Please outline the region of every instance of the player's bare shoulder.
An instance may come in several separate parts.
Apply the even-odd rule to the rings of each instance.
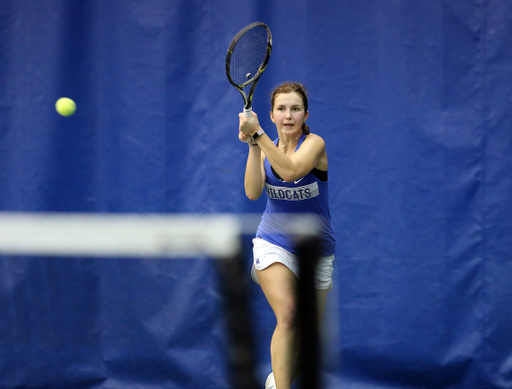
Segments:
[[[313,147],[318,147],[324,149],[325,151],[325,142],[323,138],[316,134],[312,133],[311,133],[307,135],[304,141],[304,144],[311,144],[315,146]]]
[[[306,146],[308,151],[310,151],[316,155],[316,163],[314,167],[320,170],[326,171],[328,168],[328,161],[326,149],[325,142],[322,137],[318,135],[310,133],[303,142],[311,142]]]

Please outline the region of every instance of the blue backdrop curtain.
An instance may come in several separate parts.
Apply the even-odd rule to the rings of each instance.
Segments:
[[[512,388],[512,282],[512,2],[496,0],[361,0],[203,1],[192,0],[0,0],[0,210],[37,212],[240,213],[263,212],[265,199],[251,202],[244,195],[243,176],[247,147],[236,138],[242,99],[226,80],[223,62],[233,34],[252,21],[264,21],[273,31],[275,51],[255,93],[254,106],[266,131],[275,137],[275,130],[268,117],[270,89],[279,82],[298,79],[310,89],[310,128],[326,140],[329,162],[331,209],[338,244],[331,306],[338,320],[328,387],[345,388]],[[229,388],[224,356],[225,340],[214,266],[209,260],[175,261],[9,257],[0,257],[0,388]],[[254,315],[257,326],[258,375],[262,380],[270,370],[268,348],[274,319],[259,290],[252,285]],[[77,114],[66,118],[55,113],[54,103],[62,95],[76,100]]]

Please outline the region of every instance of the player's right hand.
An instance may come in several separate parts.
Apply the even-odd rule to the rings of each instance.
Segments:
[[[245,143],[250,143],[252,140],[251,136],[248,135],[240,131],[239,132],[239,140]]]

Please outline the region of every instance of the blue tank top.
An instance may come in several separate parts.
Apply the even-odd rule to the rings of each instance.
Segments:
[[[313,214],[319,216],[313,227],[319,231],[322,248],[322,256],[328,256],[335,253],[335,242],[334,231],[332,226],[329,208],[328,183],[320,180],[311,172],[293,182],[286,182],[276,177],[268,160],[265,157],[264,166],[266,175],[265,190],[268,197],[267,204],[257,231],[256,236],[296,254],[295,243],[289,235],[285,219],[288,214]],[[307,135],[302,133],[296,148],[295,152],[299,149]],[[277,145],[279,138],[273,141]],[[308,218],[308,223],[312,222]]]

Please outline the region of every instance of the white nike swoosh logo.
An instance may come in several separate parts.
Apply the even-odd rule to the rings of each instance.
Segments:
[[[294,180],[295,185],[296,184],[300,182],[300,181],[304,179],[304,177],[301,178],[297,180]]]

